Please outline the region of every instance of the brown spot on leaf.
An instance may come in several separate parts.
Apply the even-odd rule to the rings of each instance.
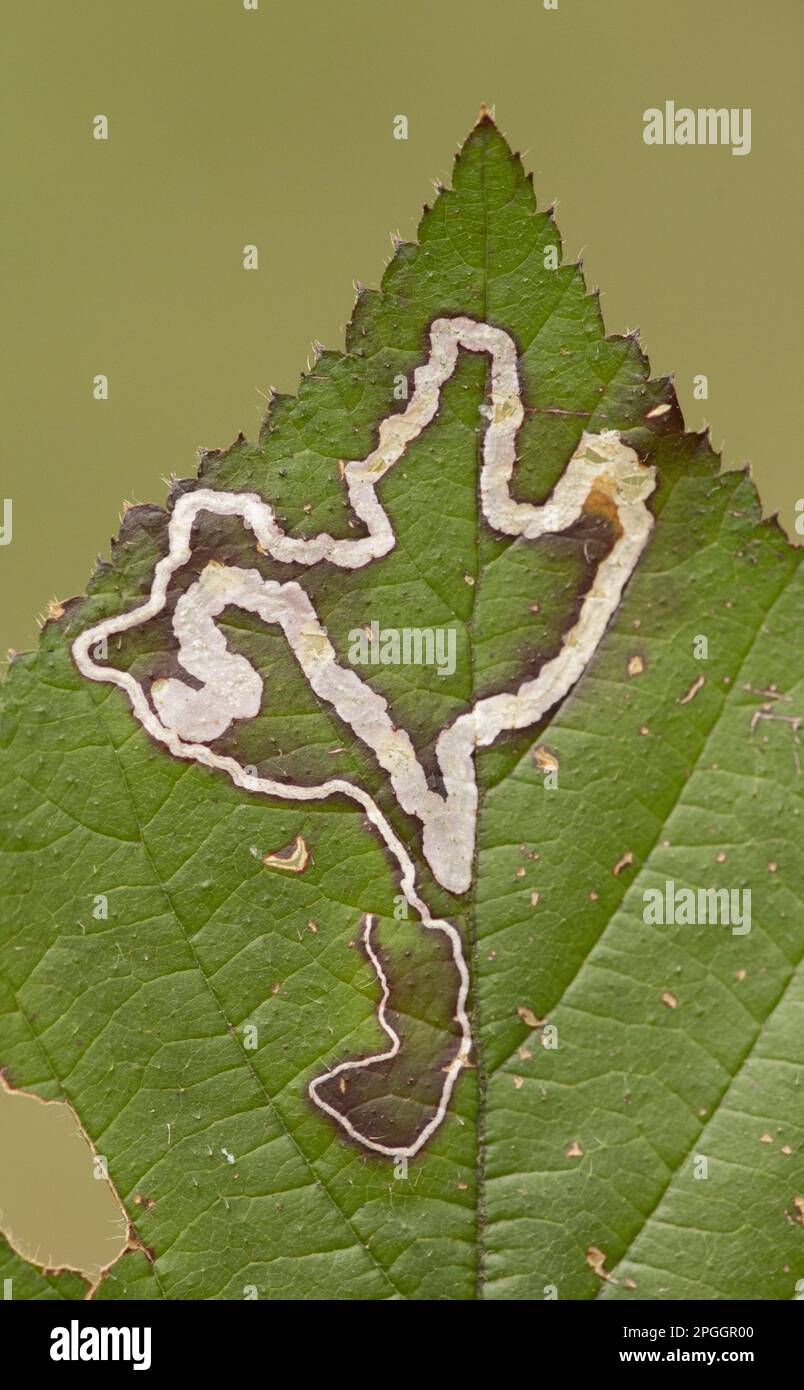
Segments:
[[[662,992],[661,998],[662,1002],[670,1009],[675,1009],[678,1005],[678,1000],[676,996],[669,991]]]
[[[618,507],[613,494],[614,480],[608,473],[601,473],[595,479],[582,507],[583,512],[602,516],[611,524],[615,539],[619,539],[623,535],[619,514]]]
[[[528,1027],[533,1028],[538,1028],[543,1024],[544,1020],[538,1018],[530,1007],[523,1005],[519,1005],[516,1010],[517,1014]]]
[[[573,1141],[565,1151],[565,1156],[568,1158],[574,1158],[583,1156],[583,1149],[577,1141]]]
[[[627,672],[629,679],[642,674],[645,669],[645,662],[641,655],[635,653],[629,657],[627,665]]]
[[[590,1245],[586,1252],[586,1261],[595,1274],[603,1280],[609,1280],[611,1275],[604,1267],[607,1256],[597,1245]]]
[[[544,744],[539,744],[532,749],[532,755],[534,762],[539,770],[544,773],[555,772],[559,770],[560,764],[558,757],[553,751]]]
[[[612,872],[614,876],[619,876],[623,869],[634,863],[634,856],[632,851],[628,850],[621,857],[613,867]]]

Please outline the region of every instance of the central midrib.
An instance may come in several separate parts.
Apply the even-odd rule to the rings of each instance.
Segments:
[[[479,869],[479,854],[478,843],[484,794],[482,779],[477,775],[478,798],[474,830],[470,907],[467,913],[467,945],[470,957],[472,999],[471,1014],[477,1082],[476,1230],[475,1301],[483,1298],[484,1279],[485,1181],[485,1124],[487,1075],[480,1017],[477,918],[477,889]],[[476,571],[469,622],[470,699],[472,708],[476,706],[475,618],[482,578],[482,567],[480,561],[480,525],[481,511],[480,484],[484,430],[477,427],[475,469],[475,541]],[[482,138],[480,166],[483,227],[482,321],[488,322],[489,247],[488,242],[488,206],[486,192],[486,135]],[[491,364],[487,368],[487,383]],[[487,385],[484,398],[489,394]]]

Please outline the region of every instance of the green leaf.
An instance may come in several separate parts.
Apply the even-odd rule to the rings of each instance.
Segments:
[[[38,1269],[17,1254],[4,1238],[0,1235],[0,1286],[3,1292],[3,1299],[26,1300],[82,1300],[87,1296],[88,1282],[73,1270]]]
[[[424,213],[417,245],[400,244],[378,291],[360,290],[343,353],[322,350],[295,398],[275,397],[258,440],[202,455],[198,479],[174,484],[168,508],[133,507],[83,599],[69,602],[46,624],[37,654],[15,658],[4,691],[2,775],[4,883],[0,1062],[14,1085],[69,1100],[107,1164],[141,1242],[109,1269],[95,1297],[370,1299],[792,1298],[802,1276],[800,1020],[801,719],[799,555],[760,510],[747,473],[722,474],[707,437],[686,433],[670,381],[653,381],[635,337],[608,337],[578,265],[564,264],[551,210],[537,210],[530,178],[487,116],[460,150],[452,183]],[[752,922],[653,923],[646,904],[677,892],[726,889]],[[456,662],[371,664],[387,629],[452,632]],[[451,335],[457,352],[418,428],[404,437]],[[438,741],[442,731],[469,729],[468,757]],[[182,553],[177,532],[200,498],[207,489]],[[496,378],[510,344],[516,384]],[[502,453],[515,448],[510,507]],[[494,350],[479,347],[478,325],[491,325]],[[462,962],[472,982],[462,1023]]]

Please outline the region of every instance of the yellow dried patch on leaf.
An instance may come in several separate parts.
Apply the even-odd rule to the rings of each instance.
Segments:
[[[300,873],[304,872],[309,862],[310,857],[307,843],[301,835],[297,835],[292,843],[280,849],[263,855],[261,861],[264,866],[283,870],[287,872]]]

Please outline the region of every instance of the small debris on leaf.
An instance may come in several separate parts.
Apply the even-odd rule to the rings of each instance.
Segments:
[[[614,876],[618,876],[624,868],[634,863],[634,857],[632,852],[628,849],[613,867],[612,872]]]
[[[586,1261],[595,1274],[599,1276],[602,1280],[609,1280],[611,1275],[604,1267],[607,1256],[600,1248],[595,1245],[590,1245],[587,1250],[586,1255]]]
[[[693,700],[695,696],[705,683],[705,677],[702,673],[694,680],[685,693],[685,694],[677,699],[678,705],[684,705]]]
[[[560,764],[558,757],[553,751],[543,744],[539,744],[532,749],[532,756],[535,763],[539,770],[544,773],[555,772],[559,770]]]

